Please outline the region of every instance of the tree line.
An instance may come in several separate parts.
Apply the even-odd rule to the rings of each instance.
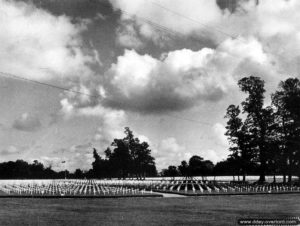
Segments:
[[[68,171],[63,171],[57,172],[51,169],[51,166],[47,167],[45,167],[42,163],[37,160],[34,160],[32,164],[25,162],[27,161],[19,160],[14,161],[11,161],[0,163],[0,179],[42,179],[40,178],[47,179],[61,179],[66,177],[64,176],[68,176],[70,179],[70,176],[75,177],[75,175],[71,175]]]

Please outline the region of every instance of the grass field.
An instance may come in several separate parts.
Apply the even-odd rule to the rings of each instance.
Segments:
[[[300,216],[300,196],[297,194],[275,195],[265,196],[261,195],[253,196],[229,196],[207,197],[167,198],[131,198],[109,199],[58,199],[4,198],[0,199],[0,225],[102,225],[236,225],[237,219],[250,217],[267,218],[276,218],[296,216]]]

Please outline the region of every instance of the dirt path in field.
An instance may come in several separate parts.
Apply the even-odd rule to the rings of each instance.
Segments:
[[[184,195],[183,195],[168,193],[154,192],[153,193],[161,195],[164,195],[162,196],[166,198],[175,197],[188,197]]]

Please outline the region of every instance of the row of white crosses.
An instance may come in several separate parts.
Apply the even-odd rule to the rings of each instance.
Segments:
[[[153,190],[175,192],[211,193],[214,192],[218,193],[223,192],[279,192],[300,191],[300,186],[291,186],[275,184],[263,185],[231,184],[227,182],[213,182],[197,180],[191,180],[184,179],[182,180],[102,180],[14,180],[0,181],[0,191],[12,195],[46,195],[50,196],[57,195],[67,195],[94,196],[109,195],[113,196],[118,195],[129,195],[144,194]]]
[[[231,184],[227,182],[214,182],[195,180],[161,180],[160,182],[154,181],[150,182],[150,188],[149,187],[149,181],[146,187],[148,189],[154,189],[159,191],[184,192],[203,193],[207,193],[218,192],[216,193],[225,192],[240,192],[238,193],[247,192],[279,192],[286,191],[284,192],[293,191],[300,191],[300,187],[293,185],[294,186],[282,185],[277,184],[275,185],[270,184],[264,185],[249,185],[245,184],[243,185],[235,184]],[[143,181],[136,181],[135,183],[140,187],[147,184]],[[135,182],[131,181],[129,182],[132,184]],[[124,183],[126,182],[121,182]]]
[[[102,182],[100,183],[94,180],[30,180],[11,180],[4,182],[0,183],[0,191],[10,195],[27,195],[44,196],[42,195],[54,196],[61,195],[59,196],[70,195],[80,195],[84,196],[91,195],[109,195],[113,196],[118,195],[134,195],[143,194],[147,191],[138,189],[131,182],[131,186],[127,185],[123,183]]]

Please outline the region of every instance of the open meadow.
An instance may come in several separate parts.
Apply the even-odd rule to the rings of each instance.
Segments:
[[[217,196],[166,198],[132,198],[104,199],[66,198],[62,199],[22,198],[0,198],[1,211],[0,212],[0,225],[49,225],[53,226],[60,225],[236,225],[239,218],[247,218],[251,217],[260,218],[278,218],[295,217],[300,215],[300,196],[297,194],[278,194],[276,195],[263,195],[249,196],[245,195],[237,196]]]

